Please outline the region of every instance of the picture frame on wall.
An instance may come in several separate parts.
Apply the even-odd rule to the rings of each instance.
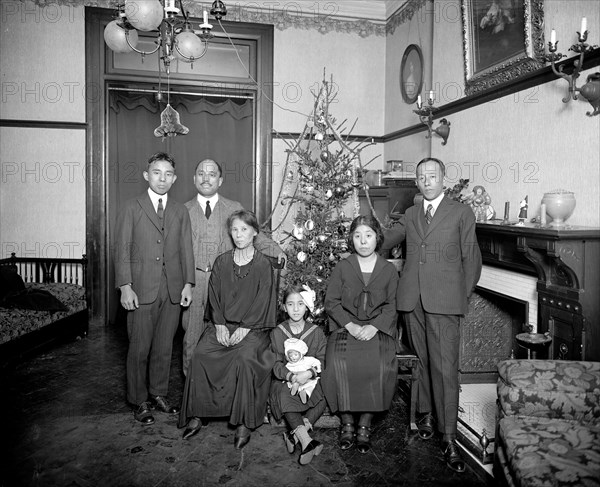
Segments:
[[[491,87],[511,81],[544,66],[543,0],[461,0],[463,29],[463,40],[465,83],[465,94],[470,95],[483,91]]]
[[[400,88],[403,101],[408,104],[414,104],[417,100],[418,96],[421,92],[423,85],[423,57],[422,52],[419,46],[415,44],[410,44],[405,50],[402,58],[400,70]]]

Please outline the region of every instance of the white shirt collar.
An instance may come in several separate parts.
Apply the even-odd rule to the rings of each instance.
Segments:
[[[148,194],[151,200],[155,210],[156,212],[158,209],[159,199],[162,199],[163,207],[164,209],[167,206],[168,194],[160,195],[156,193],[150,188],[148,188]]]
[[[219,199],[219,197],[218,193],[217,193],[209,198],[204,197],[200,194],[197,195],[197,200],[203,210],[206,208],[206,202],[210,200],[211,208],[213,211],[215,207],[215,206]]]
[[[429,200],[423,199],[423,208],[424,214],[427,210],[427,208],[430,203],[433,207],[432,216],[436,212],[438,207],[445,195],[444,191],[439,195],[433,200]]]

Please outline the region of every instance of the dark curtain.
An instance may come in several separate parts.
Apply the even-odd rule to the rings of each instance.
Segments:
[[[108,207],[110,239],[114,244],[112,233],[119,208],[123,202],[140,194],[149,187],[142,174],[151,155],[159,151],[167,152],[175,158],[177,179],[169,193],[169,197],[183,203],[193,198],[197,193],[192,180],[196,163],[206,158],[214,159],[222,165],[224,180],[220,192],[223,196],[239,201],[246,209],[253,209],[254,180],[253,143],[253,105],[251,99],[227,99],[212,97],[175,94],[170,94],[170,105],[180,113],[180,123],[189,128],[189,134],[162,138],[154,136],[154,131],[160,124],[160,114],[166,106],[166,94],[162,103],[157,103],[154,93],[111,91],[109,98],[108,131]],[[109,277],[109,311],[111,318],[116,316],[118,302],[114,291],[114,267],[111,259]]]

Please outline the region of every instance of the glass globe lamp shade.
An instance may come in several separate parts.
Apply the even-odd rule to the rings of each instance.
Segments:
[[[160,25],[164,17],[164,8],[158,0],[125,0],[125,14],[129,23],[136,29],[143,31],[152,31],[157,29]]]
[[[113,51],[119,53],[124,53],[131,52],[132,50],[126,39],[126,30],[119,20],[112,20],[106,27],[104,31],[104,39],[109,48]],[[136,47],[138,42],[138,34],[136,30],[129,30],[128,37],[129,35],[129,42],[131,46]]]
[[[174,53],[177,58],[189,62],[192,62],[185,58],[191,58],[198,59],[203,55],[205,48],[203,41],[190,30],[184,30],[176,36],[175,42],[176,48]]]

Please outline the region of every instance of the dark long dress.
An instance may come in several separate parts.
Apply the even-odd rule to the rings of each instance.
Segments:
[[[271,331],[271,338],[272,348],[276,355],[276,360],[273,370],[274,379],[271,385],[269,404],[271,408],[271,412],[277,421],[281,420],[284,413],[292,412],[303,413],[315,407],[320,402],[325,400],[319,379],[306,404],[301,402],[299,395],[291,395],[285,380],[286,376],[289,371],[285,366],[286,362],[284,345],[284,341],[289,337],[280,329],[282,325],[293,338],[299,338],[313,326],[306,322],[303,331],[298,334],[293,334],[287,320]],[[321,361],[322,370],[324,365],[327,340],[321,328],[317,327],[302,339],[308,345],[308,352],[304,355],[314,357]],[[319,418],[314,418],[313,424]]]
[[[396,291],[399,278],[395,267],[384,259],[379,257],[366,285],[356,254],[339,262],[333,271],[328,284],[325,302],[325,307],[328,314],[331,334],[328,340],[326,355],[326,368],[322,376],[322,384],[330,410],[334,412],[375,412],[388,410],[394,394],[397,377],[397,362],[396,357],[397,335]],[[361,325],[371,324],[379,330],[372,339],[367,341],[356,340],[344,327],[349,321]]]
[[[207,418],[212,417],[229,417],[229,422],[234,425],[242,424],[252,429],[262,425],[265,416],[275,354],[271,351],[269,333],[276,323],[276,299],[272,267],[268,258],[258,252],[254,253],[253,261],[241,268],[234,264],[232,250],[219,256],[215,261],[209,282],[207,316],[211,320],[194,351],[185,384],[178,427],[184,427],[192,416]],[[235,346],[225,347],[216,340],[216,324],[226,325],[232,334],[238,327],[250,328],[250,332]]]

